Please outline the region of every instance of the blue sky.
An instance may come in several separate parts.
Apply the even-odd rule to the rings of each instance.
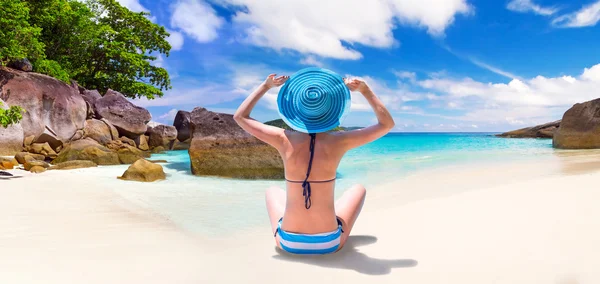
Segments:
[[[246,96],[270,73],[291,75],[298,70],[310,66],[322,66],[343,75],[364,78],[386,104],[395,118],[398,131],[505,131],[559,119],[572,104],[600,97],[600,1],[493,0],[285,0],[118,0],[125,6],[135,11],[149,11],[153,21],[166,27],[172,34],[169,40],[174,47],[169,57],[162,56],[157,62],[171,73],[173,88],[160,99],[134,101],[151,111],[154,121],[171,124],[177,110],[191,110],[198,105],[214,111],[232,113]],[[353,110],[342,125],[365,126],[375,122],[375,117],[360,94],[353,93]],[[279,118],[275,106],[277,90],[271,90],[259,104],[251,116],[262,121]]]

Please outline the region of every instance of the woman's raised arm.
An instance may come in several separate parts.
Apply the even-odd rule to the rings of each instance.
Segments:
[[[374,111],[376,115],[378,122],[377,124],[361,129],[351,131],[343,132],[336,134],[341,140],[341,145],[343,145],[346,150],[352,149],[371,142],[387,134],[395,125],[395,123],[391,115],[385,106],[364,81],[356,79],[344,79],[346,84],[351,91],[359,91],[366,99]]]
[[[289,77],[285,76],[276,77],[276,74],[270,74],[267,78],[239,107],[234,115],[234,119],[240,127],[260,140],[278,149],[282,146],[284,134],[284,129],[273,126],[270,126],[255,120],[250,117],[250,114],[256,104],[264,94],[272,88],[283,85]]]

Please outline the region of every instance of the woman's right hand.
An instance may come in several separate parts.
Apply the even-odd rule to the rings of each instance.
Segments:
[[[284,76],[276,77],[276,74],[270,74],[264,82],[263,84],[269,88],[270,89],[276,87],[282,86],[290,77],[288,76]]]
[[[369,89],[369,88],[365,81],[358,79],[354,79],[344,78],[344,82],[346,85],[350,90],[351,91],[357,91],[363,93]]]

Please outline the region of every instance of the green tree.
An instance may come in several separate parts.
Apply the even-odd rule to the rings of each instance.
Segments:
[[[44,57],[44,45],[38,39],[41,29],[37,27],[30,25],[29,20],[30,14],[25,2],[18,0],[0,0],[0,65],[4,65],[11,60],[16,59],[21,59],[27,57],[33,60]]]
[[[163,91],[171,88],[168,72],[163,68],[153,65],[157,54],[169,55],[171,47],[166,39],[169,35],[163,26],[152,23],[147,17],[148,13],[136,13],[122,6],[114,0],[88,0],[84,3],[73,0],[28,0],[33,24],[42,28],[40,39],[46,44],[46,62],[42,61],[43,72],[55,76],[59,74],[67,75],[88,89],[96,89],[103,93],[109,88],[120,92],[129,97],[145,97],[152,99],[163,95]]]

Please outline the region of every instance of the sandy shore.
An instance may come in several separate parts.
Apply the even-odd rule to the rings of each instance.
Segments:
[[[0,181],[0,283],[282,283],[366,282],[387,283],[549,283],[565,284],[600,283],[600,191],[598,187],[600,163],[595,155],[573,155],[564,163],[552,165],[540,163],[514,164],[491,168],[458,168],[418,174],[369,191],[366,204],[349,243],[342,251],[334,255],[315,257],[290,256],[276,251],[266,219],[262,227],[217,238],[193,234],[176,226],[163,215],[136,206],[98,178],[81,170],[69,174],[58,172]]]

